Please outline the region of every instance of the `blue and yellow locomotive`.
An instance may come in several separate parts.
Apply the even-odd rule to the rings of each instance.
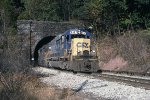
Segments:
[[[64,33],[57,36],[49,43],[39,50],[39,63],[46,66],[63,69],[75,71],[73,72],[94,72],[98,71],[99,68],[98,67],[97,51],[94,45],[91,40],[91,33],[83,29],[70,29]]]

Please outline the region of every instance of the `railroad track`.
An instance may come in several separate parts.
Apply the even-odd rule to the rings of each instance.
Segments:
[[[114,81],[126,83],[133,86],[138,87],[142,87],[146,89],[150,89],[150,77],[148,76],[143,77],[145,76],[137,76],[133,75],[133,76],[122,74],[115,74],[108,72],[110,73],[100,73],[102,74],[98,73],[94,73],[91,75],[97,78],[100,78],[112,81]]]
[[[89,75],[90,77],[90,75],[94,77],[99,78],[99,77],[113,79],[123,81],[125,81],[137,83],[146,84],[150,85],[150,76],[145,76],[138,74],[139,75],[133,74],[123,74],[119,73],[121,74],[116,73],[118,74],[109,71],[109,72],[104,71],[106,72],[96,73],[88,74],[84,73],[80,73],[82,76],[82,74],[85,75]]]
[[[146,89],[150,89],[150,76],[133,75],[127,74],[117,74],[119,73],[115,74],[110,72],[94,73],[90,73],[92,74],[87,73],[83,73],[79,72],[75,75],[82,76],[91,77],[92,79],[92,77],[97,79],[101,79],[108,80],[115,82],[115,81],[120,82],[126,83],[131,85],[134,86],[138,87],[142,87]],[[58,70],[61,71],[67,73],[73,73],[70,71],[62,70]],[[55,69],[57,70],[59,69]]]
[[[150,76],[133,75],[123,74],[116,74],[109,72],[103,72],[101,73],[94,73],[90,74],[84,73],[78,73],[79,76],[92,76],[93,78],[106,80],[114,82],[122,82],[128,84],[132,86],[145,88],[146,89],[150,89]]]
[[[116,75],[105,74],[101,74],[97,76],[99,76],[109,78],[120,80],[128,81],[140,83],[145,84],[150,84],[150,79],[146,78],[145,79],[142,77],[137,78],[137,77],[132,76],[128,76]]]

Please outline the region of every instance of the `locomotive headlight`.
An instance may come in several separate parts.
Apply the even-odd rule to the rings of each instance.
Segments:
[[[93,57],[96,53],[96,51],[95,50],[91,50],[91,54]]]
[[[77,55],[81,55],[81,51],[77,51]]]
[[[97,51],[93,50],[91,51],[94,53]]]

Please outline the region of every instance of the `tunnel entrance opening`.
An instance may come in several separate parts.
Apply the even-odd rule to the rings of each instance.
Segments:
[[[34,55],[34,66],[37,65],[38,65],[38,56],[39,58],[38,51],[40,48],[43,48],[41,47],[53,40],[55,36],[49,36],[45,37],[39,41],[35,48],[34,53],[33,57]]]

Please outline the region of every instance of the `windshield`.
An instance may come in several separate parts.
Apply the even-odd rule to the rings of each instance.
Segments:
[[[72,35],[71,34],[71,39],[76,38],[86,38],[86,36],[87,35],[79,34],[78,35],[76,34]],[[88,36],[87,36],[88,39],[90,37]]]

